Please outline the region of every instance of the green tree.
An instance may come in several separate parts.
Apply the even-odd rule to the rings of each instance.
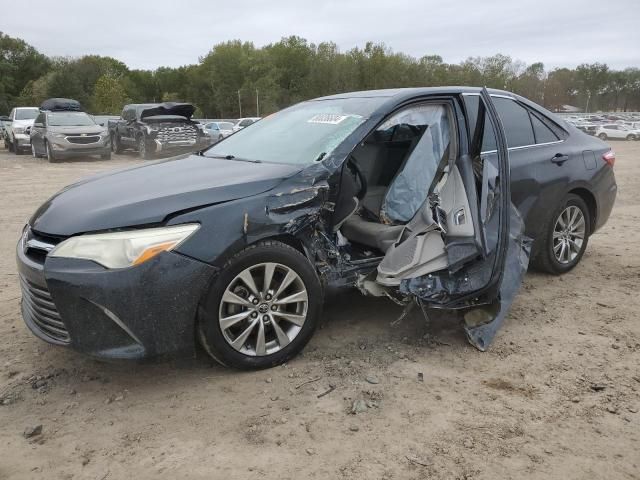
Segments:
[[[102,75],[96,82],[92,100],[93,112],[100,114],[115,114],[120,113],[124,104],[128,103],[128,101],[125,90],[121,82],[117,79],[107,75]]]

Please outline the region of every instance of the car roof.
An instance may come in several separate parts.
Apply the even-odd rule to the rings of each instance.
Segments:
[[[482,87],[456,86],[442,86],[440,87],[424,87],[402,88],[355,91],[321,97],[313,99],[315,101],[348,98],[377,98],[384,97],[391,98],[398,97],[398,99],[425,95],[473,93],[480,94]],[[494,89],[488,89],[489,93],[503,95],[516,98],[516,95],[511,92]]]

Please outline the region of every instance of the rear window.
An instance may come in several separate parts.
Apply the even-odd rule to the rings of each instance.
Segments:
[[[530,114],[535,136],[535,139],[537,144],[553,142],[560,140],[555,133],[544,123],[534,114]]]

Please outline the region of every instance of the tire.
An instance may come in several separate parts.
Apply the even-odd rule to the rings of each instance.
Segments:
[[[568,194],[562,203],[547,220],[539,236],[534,245],[534,256],[531,263],[536,269],[556,275],[565,273],[573,269],[580,261],[587,247],[591,228],[591,216],[588,206],[580,196],[573,194]],[[573,241],[565,242],[569,251],[557,247],[563,243],[563,235],[570,235],[561,233],[562,228],[559,223],[559,216],[564,215],[564,221],[577,210],[579,211],[583,221],[582,239],[580,246],[576,245],[577,237]],[[557,255],[564,251],[566,257],[560,261]],[[580,233],[578,228],[575,232]],[[581,223],[576,220],[576,224]]]
[[[295,249],[279,241],[264,241],[246,248],[231,258],[223,267],[220,274],[213,282],[200,305],[197,332],[201,343],[209,355],[224,366],[240,369],[265,369],[284,363],[300,352],[310,339],[318,324],[323,302],[323,289],[314,267],[305,256]],[[242,320],[223,329],[220,323],[220,315],[230,316],[243,314]],[[228,289],[245,301],[248,306],[239,306],[223,300]],[[272,281],[268,290],[270,294],[264,295],[264,280],[269,265],[273,265]],[[253,297],[252,288],[238,277],[249,272],[258,294]],[[290,276],[295,279],[278,295],[279,287]],[[266,347],[260,353],[260,332],[264,333]],[[284,302],[284,306],[276,304],[279,299],[292,299],[295,294],[298,301]],[[297,323],[290,323],[282,314],[287,314]],[[241,339],[248,329],[252,334]],[[238,340],[242,342],[233,347],[231,343]],[[298,310],[284,310],[292,307]]]
[[[101,159],[106,160],[111,160],[111,153],[109,152],[110,153],[103,154],[101,155]]]
[[[605,133],[601,133],[597,135],[601,140],[605,141],[609,138],[608,137]]]
[[[15,138],[13,142],[12,141],[13,149],[13,153],[16,155],[21,155],[22,153],[18,145],[15,141]]]
[[[631,134],[626,137],[627,142],[628,141],[634,141],[636,140],[636,136],[632,134]]]
[[[138,152],[141,159],[143,159],[147,160],[152,158],[150,153],[147,148],[146,139],[144,135],[140,135],[138,138],[137,146],[138,148]]]
[[[50,147],[48,142],[45,142],[45,147],[46,157],[49,163],[55,163],[57,160],[54,153],[53,152]]]
[[[5,143],[9,152],[12,153],[13,153],[13,142],[10,141],[7,136]]]
[[[119,154],[123,151],[123,149],[120,141],[117,135],[116,134],[112,134],[110,138],[111,140],[111,149],[112,153]]]
[[[39,156],[36,151],[34,146],[32,142],[31,144],[31,150],[33,158],[39,158]]]

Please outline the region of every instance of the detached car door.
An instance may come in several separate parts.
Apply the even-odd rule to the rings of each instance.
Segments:
[[[432,182],[427,199],[415,215],[405,226],[396,243],[388,249],[377,270],[376,284],[385,289],[395,289],[398,296],[413,298],[422,308],[465,309],[465,329],[469,341],[481,351],[487,348],[504,319],[528,265],[529,244],[524,237],[522,220],[511,201],[509,157],[506,139],[500,118],[488,92],[483,88],[478,104],[477,121],[473,131],[468,131],[467,123],[458,118],[454,119],[458,128],[451,136],[451,142],[457,141],[458,155],[443,159]],[[496,155],[481,156],[481,147],[485,130],[491,128],[495,133]],[[464,113],[462,105],[458,105],[456,117]]]

